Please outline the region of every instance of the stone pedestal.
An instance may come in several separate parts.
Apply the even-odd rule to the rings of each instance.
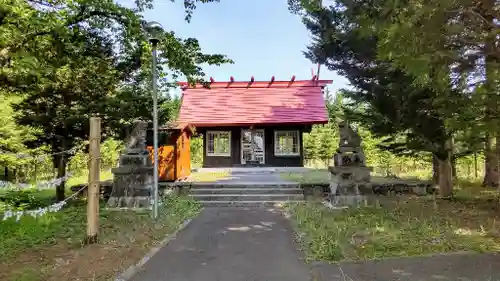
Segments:
[[[119,166],[111,170],[114,175],[113,188],[107,203],[107,207],[112,208],[150,208],[152,204],[153,184],[153,174],[154,170],[149,152],[146,147],[144,138],[146,126],[144,121],[137,122],[133,132],[129,138],[127,146],[124,152],[119,159]]]
[[[340,122],[339,127],[340,139],[339,148],[333,158],[334,166],[329,167],[330,177],[330,204],[335,208],[340,208],[348,206],[357,206],[367,201],[366,197],[362,195],[361,190],[366,190],[371,188],[371,178],[370,174],[373,168],[366,166],[365,157],[361,145],[361,137],[345,122]]]
[[[151,202],[153,186],[153,167],[139,166],[120,166],[111,170],[114,175],[113,190],[110,197],[107,202],[107,206],[111,208],[148,208],[151,206]]]
[[[369,167],[338,166],[337,166],[338,167],[329,167],[330,175],[330,200],[333,206],[356,206],[363,203],[367,198],[363,195],[362,196],[361,190],[371,189],[370,174],[373,168]]]

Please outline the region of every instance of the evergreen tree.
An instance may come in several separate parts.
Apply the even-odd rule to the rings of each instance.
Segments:
[[[311,0],[302,9],[304,23],[314,37],[305,55],[314,63],[323,63],[329,68],[348,78],[355,90],[344,92],[350,104],[347,115],[356,117],[355,121],[361,122],[377,136],[387,136],[386,148],[398,153],[413,153],[423,151],[431,152],[439,159],[441,175],[439,185],[443,196],[451,196],[451,139],[453,132],[446,125],[453,116],[449,115],[444,103],[437,102],[444,96],[465,108],[466,102],[460,92],[454,90],[450,87],[438,91],[430,87],[416,84],[414,78],[403,70],[393,66],[388,62],[377,58],[378,34],[367,34],[356,21],[359,14],[365,13],[372,14],[376,12],[368,1],[337,1],[328,7],[320,6],[318,1]]]
[[[42,132],[40,136],[27,144],[33,147],[48,145],[53,153],[64,151],[88,138],[88,118],[94,114],[102,118],[104,137],[123,136],[123,128],[139,117],[149,120],[152,112],[151,91],[151,52],[148,40],[148,26],[139,12],[151,6],[152,1],[138,1],[135,9],[128,8],[112,1],[85,0],[76,2],[67,0],[48,1],[0,0],[0,90],[18,94],[24,100],[12,106],[19,114],[16,121],[20,125],[33,127]],[[183,75],[191,82],[202,81],[204,76],[200,64],[218,64],[231,62],[222,55],[204,54],[195,38],[183,39],[176,37],[174,33],[160,30],[158,49],[158,70],[160,79],[168,74],[175,78]],[[67,154],[60,154],[52,160],[60,178],[66,174]],[[163,121],[172,117],[174,108],[162,105],[160,115]],[[189,19],[196,2],[213,2],[209,1],[184,0],[187,11],[186,17]],[[57,190],[57,200],[64,200],[64,182]],[[159,90],[166,91],[173,83],[162,83]],[[160,105],[170,100],[165,97],[160,99]]]
[[[377,51],[378,57],[386,59],[394,66],[403,68],[417,78],[418,83],[429,84],[436,88],[447,88],[449,84],[469,95],[468,110],[449,104],[449,111],[460,112],[462,131],[474,127],[476,134],[484,144],[485,162],[485,171],[484,184],[490,186],[500,186],[500,173],[498,169],[500,150],[500,63],[500,48],[498,43],[499,23],[500,16],[498,0],[475,0],[471,1],[459,0],[428,1],[414,0],[400,1],[384,0],[370,1],[370,5],[377,13],[357,13],[357,23],[370,33],[375,32],[380,39]],[[439,100],[443,101],[454,102],[440,92]]]

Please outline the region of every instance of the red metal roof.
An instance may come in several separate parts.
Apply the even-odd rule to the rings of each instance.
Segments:
[[[328,117],[325,102],[321,88],[333,81],[327,80],[306,80],[295,80],[294,76],[291,81],[274,81],[274,77],[269,81],[256,81],[242,82],[236,82],[232,77],[230,82],[214,82],[211,77],[210,89],[199,85],[190,86],[185,82],[178,83],[183,89],[182,105],[180,109],[179,122],[188,123],[196,127],[224,126],[237,125],[280,124],[323,124],[328,122]]]
[[[174,122],[170,122],[162,126],[158,129],[163,130],[179,130],[181,131],[186,130],[190,133],[192,134],[194,132],[192,127],[193,126],[187,123]]]

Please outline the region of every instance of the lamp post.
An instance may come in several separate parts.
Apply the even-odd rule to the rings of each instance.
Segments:
[[[153,110],[153,159],[154,166],[153,177],[153,188],[154,192],[153,207],[153,218],[157,219],[158,215],[159,195],[159,187],[158,182],[159,178],[158,173],[158,119],[157,96],[157,45],[159,41],[159,36],[163,27],[158,23],[153,21],[148,23],[148,30],[150,34],[149,41],[152,47],[152,88]]]

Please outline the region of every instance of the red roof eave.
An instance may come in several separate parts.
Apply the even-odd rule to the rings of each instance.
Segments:
[[[305,125],[324,124],[328,124],[328,120],[317,120],[319,121],[299,122],[277,122],[255,123],[192,123],[190,124],[196,128],[207,127],[236,127],[257,126],[266,126],[281,125]]]
[[[217,88],[277,88],[300,87],[323,87],[333,82],[333,80],[299,80],[297,81],[241,81],[209,82],[208,84],[210,89]],[[191,86],[188,82],[179,82],[177,83],[183,90],[186,89],[194,90],[197,89],[206,89],[207,87],[200,83]]]

